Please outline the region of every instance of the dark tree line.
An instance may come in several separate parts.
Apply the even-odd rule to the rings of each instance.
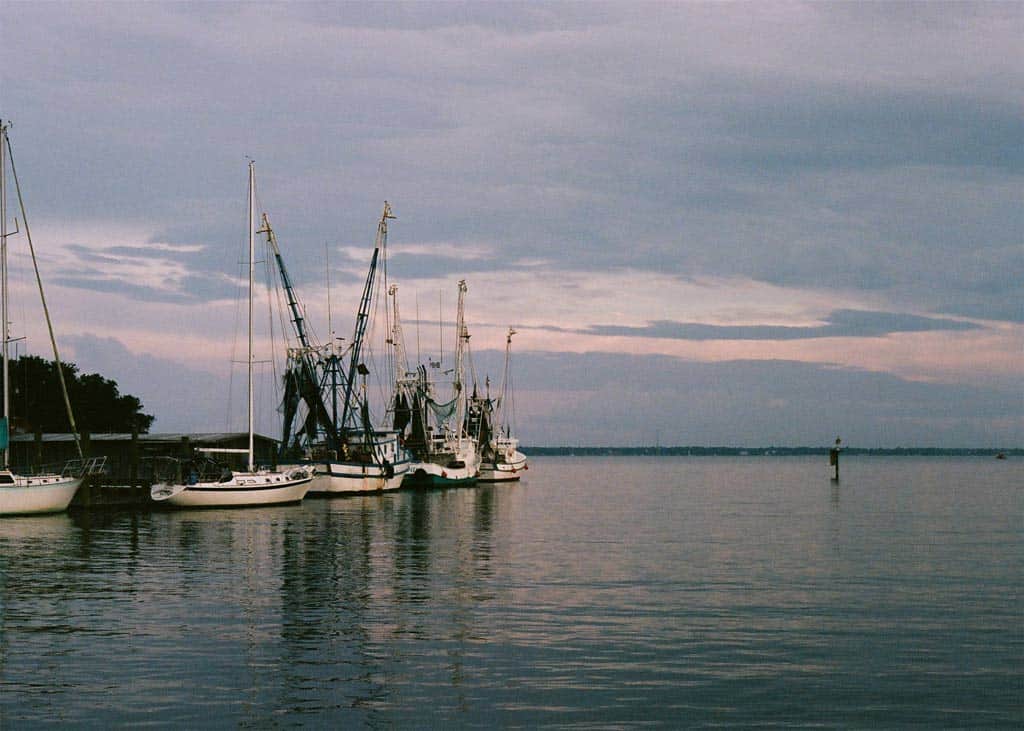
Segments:
[[[57,371],[52,361],[29,355],[10,361],[11,400],[11,431],[57,433],[67,433],[70,429]],[[134,424],[142,434],[148,431],[155,417],[142,412],[143,404],[137,397],[120,393],[117,383],[98,374],[79,374],[77,365],[64,362],[63,370],[75,419],[79,430],[94,433],[130,432]]]

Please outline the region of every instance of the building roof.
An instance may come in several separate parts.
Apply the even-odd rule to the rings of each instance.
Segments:
[[[247,432],[219,432],[215,433],[147,433],[138,435],[139,442],[148,443],[180,443],[186,436],[190,442],[207,444],[228,442],[249,437]],[[89,442],[107,442],[130,441],[132,437],[131,433],[101,433],[89,435]],[[42,442],[73,442],[73,435],[69,433],[46,433],[42,435]],[[11,436],[11,442],[35,442],[35,434],[16,434]],[[276,442],[273,438],[254,433],[254,439]]]

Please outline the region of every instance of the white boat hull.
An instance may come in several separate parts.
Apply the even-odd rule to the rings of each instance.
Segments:
[[[411,467],[405,481],[405,486],[416,487],[454,487],[476,484],[478,477],[478,469],[474,466],[454,467],[428,462],[414,462]]]
[[[32,476],[13,476],[14,484],[0,484],[0,515],[26,515],[62,512],[67,509],[82,482],[82,477],[64,477],[57,475]]]
[[[401,446],[398,431],[377,431],[372,434],[372,446],[373,460],[366,459],[349,461],[333,459],[324,459],[315,463],[316,472],[310,494],[351,494],[380,492],[400,488],[412,462],[410,453]]]
[[[151,487],[152,500],[184,508],[237,507],[275,505],[299,502],[305,497],[312,483],[312,476],[304,469],[288,473],[261,472],[257,473],[236,473],[226,482],[198,482],[187,485],[158,484]]]
[[[399,489],[411,465],[409,461],[393,465],[390,476],[386,469],[377,464],[330,462],[316,465],[316,471],[309,494],[353,494],[378,492]]]
[[[493,482],[516,481],[521,479],[522,474],[528,467],[526,456],[516,450],[511,457],[504,457],[502,461],[487,461],[480,463],[479,482]]]
[[[467,440],[460,445],[450,442],[446,444],[439,440],[438,445],[445,444],[448,450],[435,453],[422,460],[412,462],[404,483],[406,487],[449,487],[471,485],[477,482],[480,460],[474,444]]]

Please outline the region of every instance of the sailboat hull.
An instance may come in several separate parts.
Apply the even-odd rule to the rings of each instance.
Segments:
[[[82,478],[66,478],[58,476],[43,476],[30,478],[16,477],[16,484],[0,485],[0,515],[28,515],[63,512],[68,508],[82,481]]]
[[[312,477],[304,471],[299,471],[301,478],[279,473],[237,473],[227,482],[199,482],[189,485],[158,484],[152,487],[151,496],[153,500],[181,508],[236,507],[275,505],[300,502],[304,498],[312,483]]]

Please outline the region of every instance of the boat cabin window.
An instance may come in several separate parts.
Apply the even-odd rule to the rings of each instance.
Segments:
[[[14,477],[9,474],[0,474],[0,485],[11,484],[15,483]]]

